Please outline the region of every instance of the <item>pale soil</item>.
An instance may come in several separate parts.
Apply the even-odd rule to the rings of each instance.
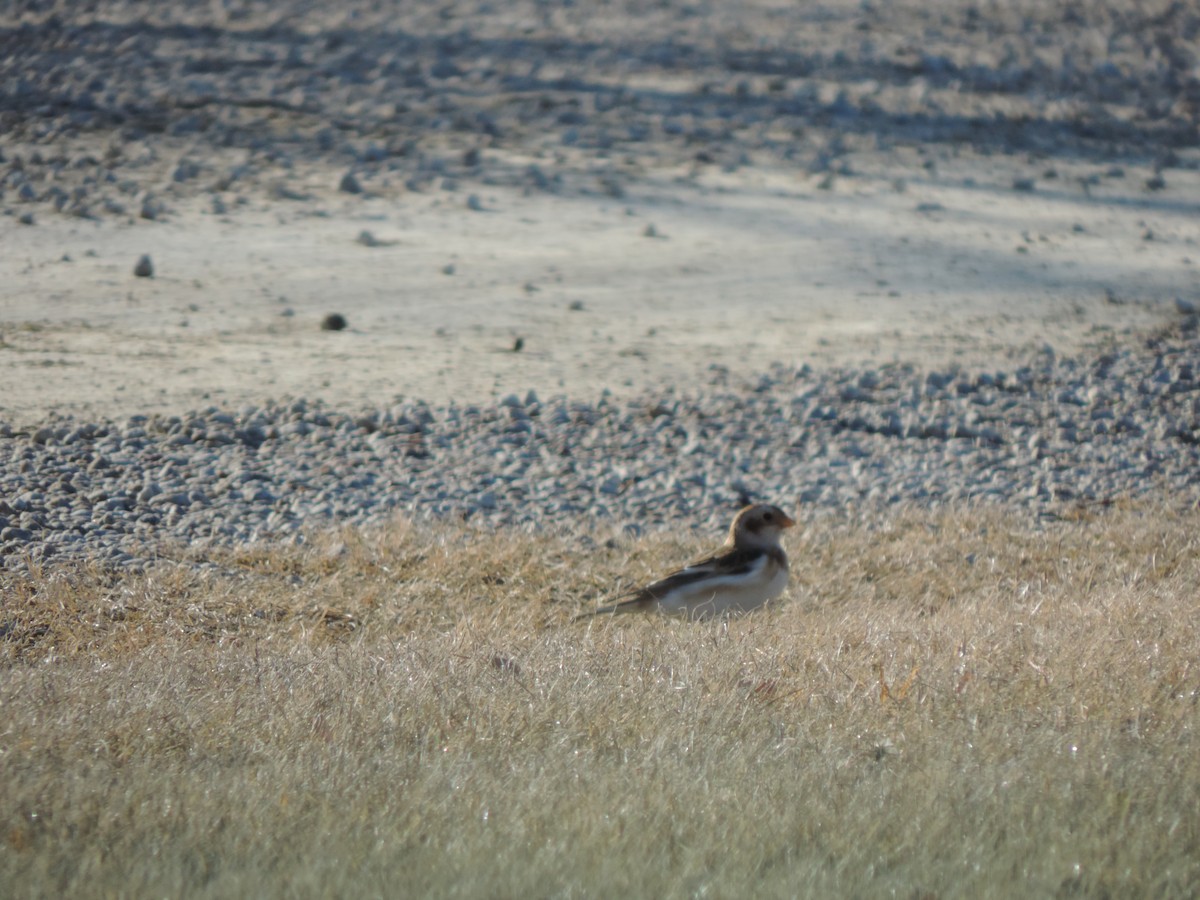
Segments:
[[[90,222],[53,216],[32,228],[0,219],[6,251],[0,260],[3,414],[22,422],[62,411],[85,417],[251,403],[287,395],[318,397],[349,408],[386,404],[396,395],[476,401],[530,389],[591,399],[602,389],[643,391],[663,382],[695,384],[715,362],[748,376],[772,363],[876,363],[893,360],[1003,367],[1005,352],[1047,342],[1063,353],[1121,330],[1144,328],[1175,315],[1174,298],[1192,290],[1197,219],[1186,209],[1115,189],[1107,200],[1088,199],[1075,187],[1032,195],[1012,192],[979,161],[975,188],[913,180],[899,193],[887,173],[839,179],[828,192],[791,173],[751,170],[740,176],[644,183],[624,198],[525,196],[510,188],[481,189],[484,211],[470,211],[461,192],[376,200],[347,199],[327,190],[308,203],[264,202],[222,217],[189,203],[163,223]],[[318,323],[330,311],[347,316],[347,332],[323,332]],[[152,255],[155,278],[135,278],[132,267],[143,252]],[[367,247],[355,241],[362,229],[391,245]],[[941,210],[918,212],[921,203],[940,203]],[[1199,198],[1200,177],[1185,184]]]
[[[91,219],[20,201],[10,178],[0,218],[0,418],[26,425],[58,412],[83,418],[249,404],[291,394],[355,408],[389,404],[398,393],[430,400],[480,401],[530,389],[592,400],[603,388],[619,393],[701,383],[716,363],[750,379],[772,363],[876,364],[894,360],[1002,369],[1013,354],[1049,343],[1060,354],[1176,317],[1176,300],[1195,301],[1200,197],[1195,145],[1189,146],[1183,112],[1140,125],[1138,99],[1035,84],[1040,73],[1072,70],[994,61],[987,34],[910,10],[912,28],[959,62],[915,58],[895,30],[904,17],[856,23],[856,5],[791,17],[767,5],[738,19],[714,14],[714,63],[702,22],[693,16],[603,19],[599,34],[544,20],[535,32],[558,65],[526,76],[514,74],[533,50],[470,70],[478,48],[422,33],[461,34],[464,12],[337,19],[340,44],[318,40],[330,18],[299,3],[297,31],[284,30],[280,4],[179,4],[181,20],[197,24],[225,15],[228,33],[146,29],[143,35],[122,3],[110,3],[122,53],[155,52],[160,68],[109,71],[104,12],[80,18],[79,41],[96,43],[95,66],[106,86],[132,79],[154,103],[159,124],[141,126],[117,92],[115,120],[87,111],[89,128],[40,125],[51,106],[18,106],[2,150],[33,173],[39,193],[61,182],[69,190],[77,158],[104,160],[127,193],[117,214],[99,207],[103,186],[90,188]],[[323,84],[304,81],[286,96],[332,117],[353,136],[391,140],[370,80],[336,78],[346,40],[356,54],[383,65],[390,49],[384,26],[432,68],[448,59],[468,73],[440,94],[434,78],[383,108],[401,119],[442,103],[465,115],[482,108],[503,127],[503,140],[418,130],[442,126],[431,112],[403,132],[417,146],[383,164],[316,150],[307,119],[292,125],[279,109],[247,123],[237,95],[266,93],[309,63],[260,70],[264,87],[246,88],[237,44],[219,66],[210,62],[228,37],[251,36],[269,63],[298,45],[335,73]],[[522,6],[477,9],[469,35],[532,33]],[[1108,56],[1145,95],[1162,85],[1131,62],[1139,45],[1110,40]],[[650,137],[598,150],[579,139],[591,126],[650,128]],[[989,92],[938,74],[953,64],[967,77],[1033,79],[1035,86]],[[994,25],[1020,48],[1060,25],[1034,18]],[[227,89],[235,125],[190,132],[193,110],[219,106]],[[573,88],[572,71],[630,96],[628,112],[601,110],[591,82]],[[716,165],[671,130],[703,124]],[[584,40],[647,40],[627,45],[626,69]],[[865,33],[878,41],[864,72],[831,51],[856,52]],[[535,163],[557,180],[548,191],[513,177]],[[201,53],[204,67],[163,75],[164,60]],[[327,313],[343,313],[349,330],[325,333],[318,325]],[[541,96],[553,113],[526,126],[531,97]],[[54,56],[9,59],[22,78]],[[1060,31],[1072,51],[1092,46],[1086,30]],[[1165,188],[1149,189],[1171,133]],[[1091,11],[1097,27],[1120,33],[1124,19]],[[344,172],[356,171],[366,192],[336,190]],[[154,221],[137,217],[140,201],[149,196],[162,208]],[[454,168],[465,145],[482,161],[472,169]],[[776,54],[738,55],[752,36]],[[172,108],[170,98],[193,90],[217,91]],[[141,254],[155,266],[152,280],[132,275]],[[744,101],[718,93],[738,79]],[[368,248],[355,240],[364,229],[383,245]],[[175,166],[194,165],[199,175],[175,179]],[[1091,140],[1085,125],[1095,117],[1104,139]],[[31,154],[65,161],[30,167]],[[1015,179],[1032,179],[1033,190],[1014,190]],[[20,213],[34,211],[36,224],[24,225]]]

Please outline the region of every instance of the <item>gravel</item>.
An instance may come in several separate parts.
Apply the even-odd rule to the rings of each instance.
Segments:
[[[10,3],[0,18],[0,198],[86,218],[124,218],[132,208],[151,221],[170,214],[170,201],[197,193],[270,191],[275,198],[298,199],[306,194],[285,184],[309,161],[343,172],[341,191],[388,195],[389,184],[420,192],[464,178],[557,193],[579,179],[584,189],[616,196],[648,165],[736,168],[764,162],[843,177],[855,150],[921,144],[934,159],[951,159],[963,149],[1089,161],[1105,172],[1116,158],[1151,158],[1159,169],[1196,165],[1196,113],[1200,89],[1194,37],[1200,22],[1195,4],[888,3],[704,5],[629,2],[556,5],[468,0],[414,4],[317,4],[300,0],[180,0],[167,4],[98,0],[86,4]],[[1143,187],[1171,194],[1169,175],[1155,174]],[[1032,189],[1029,177],[1013,188]]]
[[[1191,506],[1200,501],[1200,340],[1194,315],[1177,329],[1133,346],[1064,359],[1046,347],[1009,371],[923,370],[903,365],[820,370],[778,367],[750,378],[715,366],[705,387],[693,394],[671,389],[630,401],[507,396],[495,404],[435,406],[401,398],[389,407],[347,413],[301,399],[233,410],[212,408],[177,416],[136,416],[122,422],[57,419],[20,434],[0,424],[0,565],[16,572],[36,563],[85,560],[117,568],[141,569],[158,558],[181,558],[186,548],[304,540],[315,529],[338,525],[383,526],[398,514],[537,529],[639,526],[639,530],[683,522],[711,530],[750,499],[771,499],[806,516],[843,515],[902,505],[1003,504],[1052,514],[1071,504],[1147,499]]]

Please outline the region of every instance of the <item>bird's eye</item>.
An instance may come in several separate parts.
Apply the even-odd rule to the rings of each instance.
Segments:
[[[764,517],[765,521],[769,521],[768,522],[773,520],[773,514],[770,512],[765,512]]]

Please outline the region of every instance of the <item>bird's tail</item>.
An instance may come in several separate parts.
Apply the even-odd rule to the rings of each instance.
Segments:
[[[603,615],[614,615],[638,611],[645,608],[645,600],[639,596],[577,615],[572,619],[573,623]]]

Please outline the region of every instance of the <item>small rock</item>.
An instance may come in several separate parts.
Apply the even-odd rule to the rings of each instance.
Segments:
[[[199,166],[194,162],[185,160],[179,163],[173,173],[172,178],[177,183],[183,183],[194,178],[199,174],[200,170]]]
[[[473,211],[483,211],[484,207],[482,202],[479,196],[475,194],[470,194],[467,199],[466,204],[468,208]]]
[[[361,184],[353,172],[347,172],[341,179],[338,187],[339,191],[351,194],[359,194],[363,191]]]
[[[549,190],[553,185],[552,180],[535,164],[531,164],[526,170],[526,176],[538,190]]]
[[[311,195],[305,192],[296,190],[282,180],[276,182],[269,187],[268,194],[272,199],[302,202],[311,199]]]
[[[135,276],[145,278],[151,278],[154,274],[154,269],[151,257],[147,254],[143,254],[137,262],[133,271]]]
[[[450,57],[442,56],[431,66],[429,71],[431,76],[438,79],[447,79],[457,77],[461,75],[462,71]]]
[[[340,331],[348,328],[348,321],[341,313],[330,313],[325,316],[321,323],[321,330],[328,331]]]
[[[1035,180],[1032,178],[1017,178],[1013,180],[1012,189],[1019,192],[1033,192],[1035,189]]]

